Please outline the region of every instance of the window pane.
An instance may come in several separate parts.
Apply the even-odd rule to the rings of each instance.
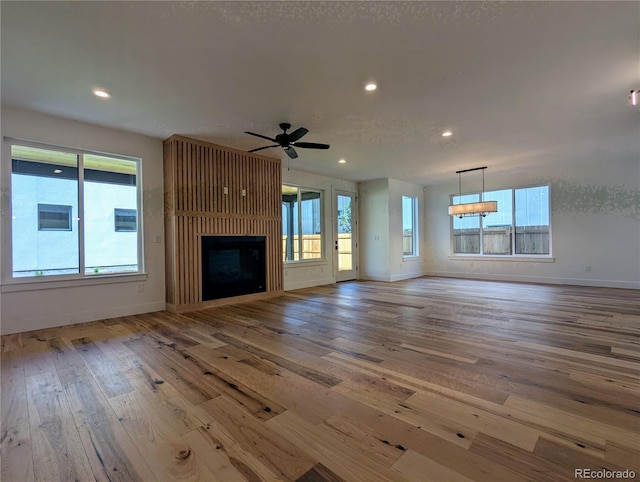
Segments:
[[[454,254],[480,254],[480,221],[478,216],[473,217],[452,217],[453,229],[453,250]],[[452,196],[452,204],[459,204],[477,202],[479,201],[479,194],[468,194],[470,195]]]
[[[414,197],[402,196],[402,210],[403,232],[402,234],[403,238],[403,256],[411,256],[415,255],[415,228],[414,223],[415,219],[414,204]]]
[[[515,229],[516,233],[515,246],[516,254],[550,254],[549,243],[549,186],[541,186],[532,188],[520,189],[515,190]]]
[[[301,198],[302,252],[302,259],[320,259],[322,256],[322,229],[320,193],[316,191],[301,189]]]
[[[282,224],[283,246],[283,261],[293,261],[299,259],[298,244],[298,191],[297,187],[283,185],[282,190]]]
[[[511,249],[512,206],[512,193],[511,189],[483,193],[483,201],[497,201],[498,209],[497,213],[488,213],[482,220],[483,232],[483,254],[498,255],[511,255]]]
[[[283,261],[299,261],[309,259],[321,259],[323,242],[322,225],[321,192],[308,189],[282,185],[282,219],[283,241]]]
[[[85,274],[97,274],[138,271],[137,196],[137,161],[127,160],[86,154],[84,158],[84,217],[85,239]]]
[[[353,230],[352,203],[353,197],[350,195],[343,195],[339,194],[336,196],[337,202],[337,217],[338,239],[337,251],[338,255],[338,271],[351,271],[353,268],[353,257],[354,245]]]
[[[12,231],[12,253],[13,277],[41,276],[79,273],[78,202],[78,160],[75,154],[53,150],[22,146],[12,146],[11,151],[12,164],[11,185]]]

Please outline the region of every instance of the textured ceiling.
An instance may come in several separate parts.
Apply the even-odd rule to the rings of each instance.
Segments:
[[[639,141],[640,113],[627,104],[628,91],[640,87],[640,2],[32,2],[1,2],[2,103],[163,138],[177,133],[249,150],[269,143],[242,133],[248,130],[275,137],[280,121],[310,129],[304,141],[332,144],[329,151],[298,150],[300,157],[289,164],[294,168],[357,181],[386,177],[428,185],[454,179],[456,170],[486,165],[492,170],[531,169],[550,163],[573,163],[601,158],[603,162],[640,155]],[[92,96],[92,88],[100,86],[112,93],[107,101]],[[362,89],[369,79],[378,82],[378,91],[369,94]],[[287,160],[281,148],[261,152]],[[455,135],[447,139],[440,137],[443,130],[451,129]]]

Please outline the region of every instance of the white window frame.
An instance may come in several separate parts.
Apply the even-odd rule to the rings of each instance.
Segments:
[[[404,199],[406,198],[411,199],[412,213],[412,249],[413,247],[412,253],[406,254],[404,252],[404,246],[403,247],[403,259],[411,258],[415,258],[419,257],[420,248],[419,245],[419,225],[418,221],[419,217],[418,213],[419,201],[417,196],[406,195],[402,195],[401,199],[402,237],[404,245]]]
[[[143,223],[142,216],[138,215],[137,248],[138,270],[133,272],[94,274],[85,274],[84,214],[84,169],[83,164],[85,155],[96,155],[136,162],[137,213],[143,213],[142,159],[134,157],[85,149],[71,148],[33,141],[4,137],[2,148],[2,161],[0,165],[0,187],[2,191],[2,208],[0,212],[2,224],[2,243],[3,247],[0,259],[2,270],[0,281],[2,285],[1,292],[24,291],[42,289],[46,283],[46,288],[69,287],[91,284],[100,284],[121,281],[144,281],[147,277],[145,273],[143,241]],[[79,273],[70,274],[20,277],[13,277],[13,261],[12,190],[12,149],[14,145],[64,152],[78,156],[78,229]]]
[[[546,262],[555,262],[553,255],[552,225],[551,186],[548,184],[536,184],[536,185],[512,187],[497,189],[492,191],[503,191],[510,190],[512,201],[511,230],[511,254],[483,254],[483,218],[480,217],[480,225],[479,229],[480,243],[480,253],[454,253],[454,216],[449,216],[450,220],[450,259],[454,259],[504,261],[523,261]],[[547,187],[549,195],[548,208],[549,230],[549,254],[515,254],[516,246],[515,225],[516,210],[515,191],[523,189]],[[482,193],[478,192],[468,192],[461,195],[478,195],[479,200]],[[460,195],[456,193],[450,195],[450,204],[454,204],[454,198]]]
[[[298,246],[299,260],[286,260],[283,258],[284,265],[292,265],[305,264],[324,262],[326,257],[325,248],[326,237],[324,199],[325,192],[320,189],[311,187],[282,182],[282,187],[297,188],[298,229]],[[302,219],[302,201],[301,197],[303,189],[304,190],[320,194],[319,202],[320,208],[320,224],[321,228],[320,237],[321,254],[319,258],[303,258],[303,254]],[[281,222],[281,230],[283,223]]]

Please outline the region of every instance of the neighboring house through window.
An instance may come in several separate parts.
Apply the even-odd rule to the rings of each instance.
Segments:
[[[137,231],[140,193],[139,178],[140,160],[44,145],[9,141],[11,156],[11,278],[47,276],[81,277],[87,275],[137,272],[141,270],[141,237]]]

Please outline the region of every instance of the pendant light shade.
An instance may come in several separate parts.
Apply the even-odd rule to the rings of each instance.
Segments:
[[[489,213],[497,212],[497,201],[483,201],[485,202],[467,203],[454,205],[450,205],[448,211],[449,215],[461,217],[468,216],[475,216],[480,215],[484,217]]]
[[[487,167],[481,167],[457,171],[456,172],[459,178],[459,197],[461,197],[461,174],[464,173],[478,170],[482,170],[482,191],[480,197],[480,202],[456,204],[450,205],[448,209],[449,215],[456,216],[460,218],[468,216],[485,216],[490,213],[498,212],[497,201],[483,201],[484,187],[484,171]]]

